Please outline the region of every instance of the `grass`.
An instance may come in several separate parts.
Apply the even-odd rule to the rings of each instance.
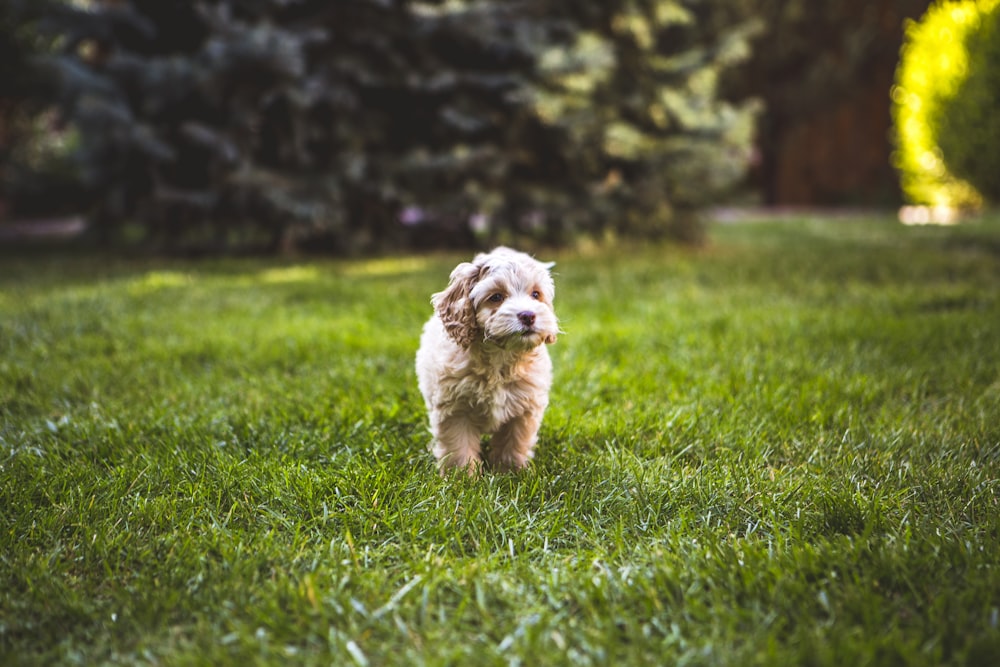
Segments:
[[[723,225],[701,251],[654,246],[556,253],[558,310],[566,333],[552,349],[557,379],[534,467],[518,476],[440,479],[433,465],[411,363],[431,292],[441,288],[458,255],[363,261],[225,261],[196,263],[39,255],[0,259],[0,664],[380,664],[990,665],[1000,661],[1000,228],[996,219],[954,229],[915,229],[875,220]]]

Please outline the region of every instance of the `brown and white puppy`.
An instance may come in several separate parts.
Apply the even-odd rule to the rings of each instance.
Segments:
[[[453,269],[447,289],[432,296],[435,313],[425,325],[416,359],[418,383],[428,409],[433,440],[432,450],[443,473],[453,467],[476,473],[483,464],[482,435],[492,434],[484,455],[488,467],[500,471],[520,470],[531,460],[552,380],[551,362],[545,345],[555,342],[560,329],[553,309],[554,283],[549,271],[553,264],[540,262],[525,254],[501,246]]]

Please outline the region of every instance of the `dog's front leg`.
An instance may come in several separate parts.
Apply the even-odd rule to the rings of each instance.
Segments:
[[[498,471],[506,472],[519,470],[525,467],[534,454],[533,450],[537,440],[537,434],[541,421],[541,414],[530,412],[518,416],[501,426],[492,438],[487,456],[491,467]]]
[[[446,474],[449,469],[458,468],[466,469],[471,476],[478,473],[482,464],[481,454],[480,433],[466,418],[451,416],[442,419],[437,425],[433,449],[433,453],[437,460],[442,475]]]

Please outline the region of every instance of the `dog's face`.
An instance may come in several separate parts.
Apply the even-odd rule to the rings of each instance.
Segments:
[[[452,273],[449,286],[445,291],[434,295],[432,301],[450,337],[465,348],[477,342],[488,341],[509,350],[527,350],[544,343],[554,343],[558,333],[558,322],[553,309],[554,284],[549,271],[552,265],[540,262],[523,253],[502,247],[487,254],[479,254],[473,262],[460,264]]]

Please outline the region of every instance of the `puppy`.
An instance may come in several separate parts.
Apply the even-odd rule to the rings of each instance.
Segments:
[[[416,360],[418,383],[428,409],[433,440],[432,449],[442,474],[457,467],[475,475],[484,463],[481,435],[492,434],[485,453],[485,463],[496,471],[516,471],[526,466],[533,454],[552,379],[551,361],[545,345],[555,342],[560,329],[553,309],[554,283],[549,271],[553,264],[540,262],[525,254],[501,246],[453,269],[447,289],[431,296],[435,313],[424,327]]]

